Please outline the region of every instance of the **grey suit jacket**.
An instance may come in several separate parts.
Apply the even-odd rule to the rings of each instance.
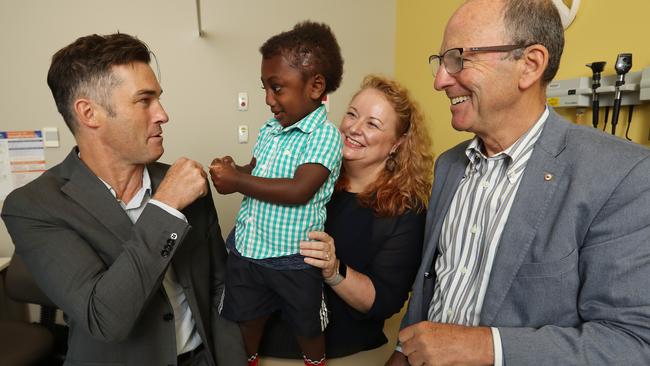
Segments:
[[[68,352],[64,365],[175,365],[177,357],[173,311],[161,283],[168,266],[172,266],[187,298],[200,335],[210,354],[204,365],[213,365],[215,358],[219,366],[246,365],[240,333],[236,325],[218,316],[217,310],[223,289],[226,253],[213,203],[209,195],[194,202],[183,211],[189,223],[184,222],[154,205],[147,205],[137,222],[133,224],[103,183],[82,163],[74,149],[66,159],[29,184],[11,193],[4,202],[2,216],[15,245],[17,254],[21,256],[40,287],[64,312],[69,326]],[[169,166],[154,162],[148,168],[154,192]],[[164,252],[166,244],[172,245],[171,250]]]
[[[647,149],[593,129],[569,123],[551,111],[525,171],[499,243],[481,313],[481,325],[499,327],[505,364],[512,365],[650,365],[650,291],[647,287],[650,277],[650,153]],[[415,281],[403,327],[426,319],[435,281],[434,263],[442,224],[468,163],[465,142],[442,154],[436,163],[434,185],[428,213],[422,264]]]

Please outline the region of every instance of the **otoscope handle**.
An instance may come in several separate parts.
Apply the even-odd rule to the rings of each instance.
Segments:
[[[592,101],[592,121],[594,128],[597,128],[598,127],[598,123],[599,115],[598,117],[599,111],[599,100],[597,99]]]
[[[615,135],[616,128],[618,121],[619,113],[621,104],[621,100],[622,99],[618,98],[614,100],[613,112],[611,124],[612,128],[612,134]]]

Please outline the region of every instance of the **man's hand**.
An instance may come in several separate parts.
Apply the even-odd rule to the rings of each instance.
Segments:
[[[212,162],[209,168],[212,181],[215,187],[220,194],[228,194],[237,192],[237,178],[240,173],[237,168],[233,160],[229,155],[222,158],[215,158]]]
[[[404,354],[398,351],[394,351],[394,352],[385,364],[384,366],[409,366],[409,362]]]
[[[201,164],[195,161],[182,157],[177,160],[169,169],[156,191],[153,198],[170,206],[180,211],[198,198],[206,195],[208,191],[206,180],[207,176]]]
[[[405,328],[400,331],[399,336],[403,352],[408,358],[410,365],[417,366],[426,365],[430,366],[437,365],[493,365],[494,357],[491,329],[487,327],[469,327],[451,324],[443,324],[424,321]]]

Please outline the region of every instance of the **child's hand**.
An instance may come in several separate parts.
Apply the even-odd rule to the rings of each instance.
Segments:
[[[221,158],[215,158],[212,162],[209,168],[212,181],[215,187],[220,194],[228,194],[237,192],[236,185],[237,177],[239,173],[233,160],[229,155]]]
[[[225,157],[217,158],[213,159],[212,163],[209,165],[212,166],[219,164],[226,164],[231,165],[236,168],[236,165],[232,157],[230,156],[223,156]]]

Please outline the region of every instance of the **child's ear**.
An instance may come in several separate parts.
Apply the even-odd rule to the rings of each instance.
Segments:
[[[311,82],[309,86],[310,88],[309,93],[310,91],[310,97],[314,100],[321,100],[325,91],[326,85],[326,81],[325,77],[321,74],[316,74],[311,78]]]

